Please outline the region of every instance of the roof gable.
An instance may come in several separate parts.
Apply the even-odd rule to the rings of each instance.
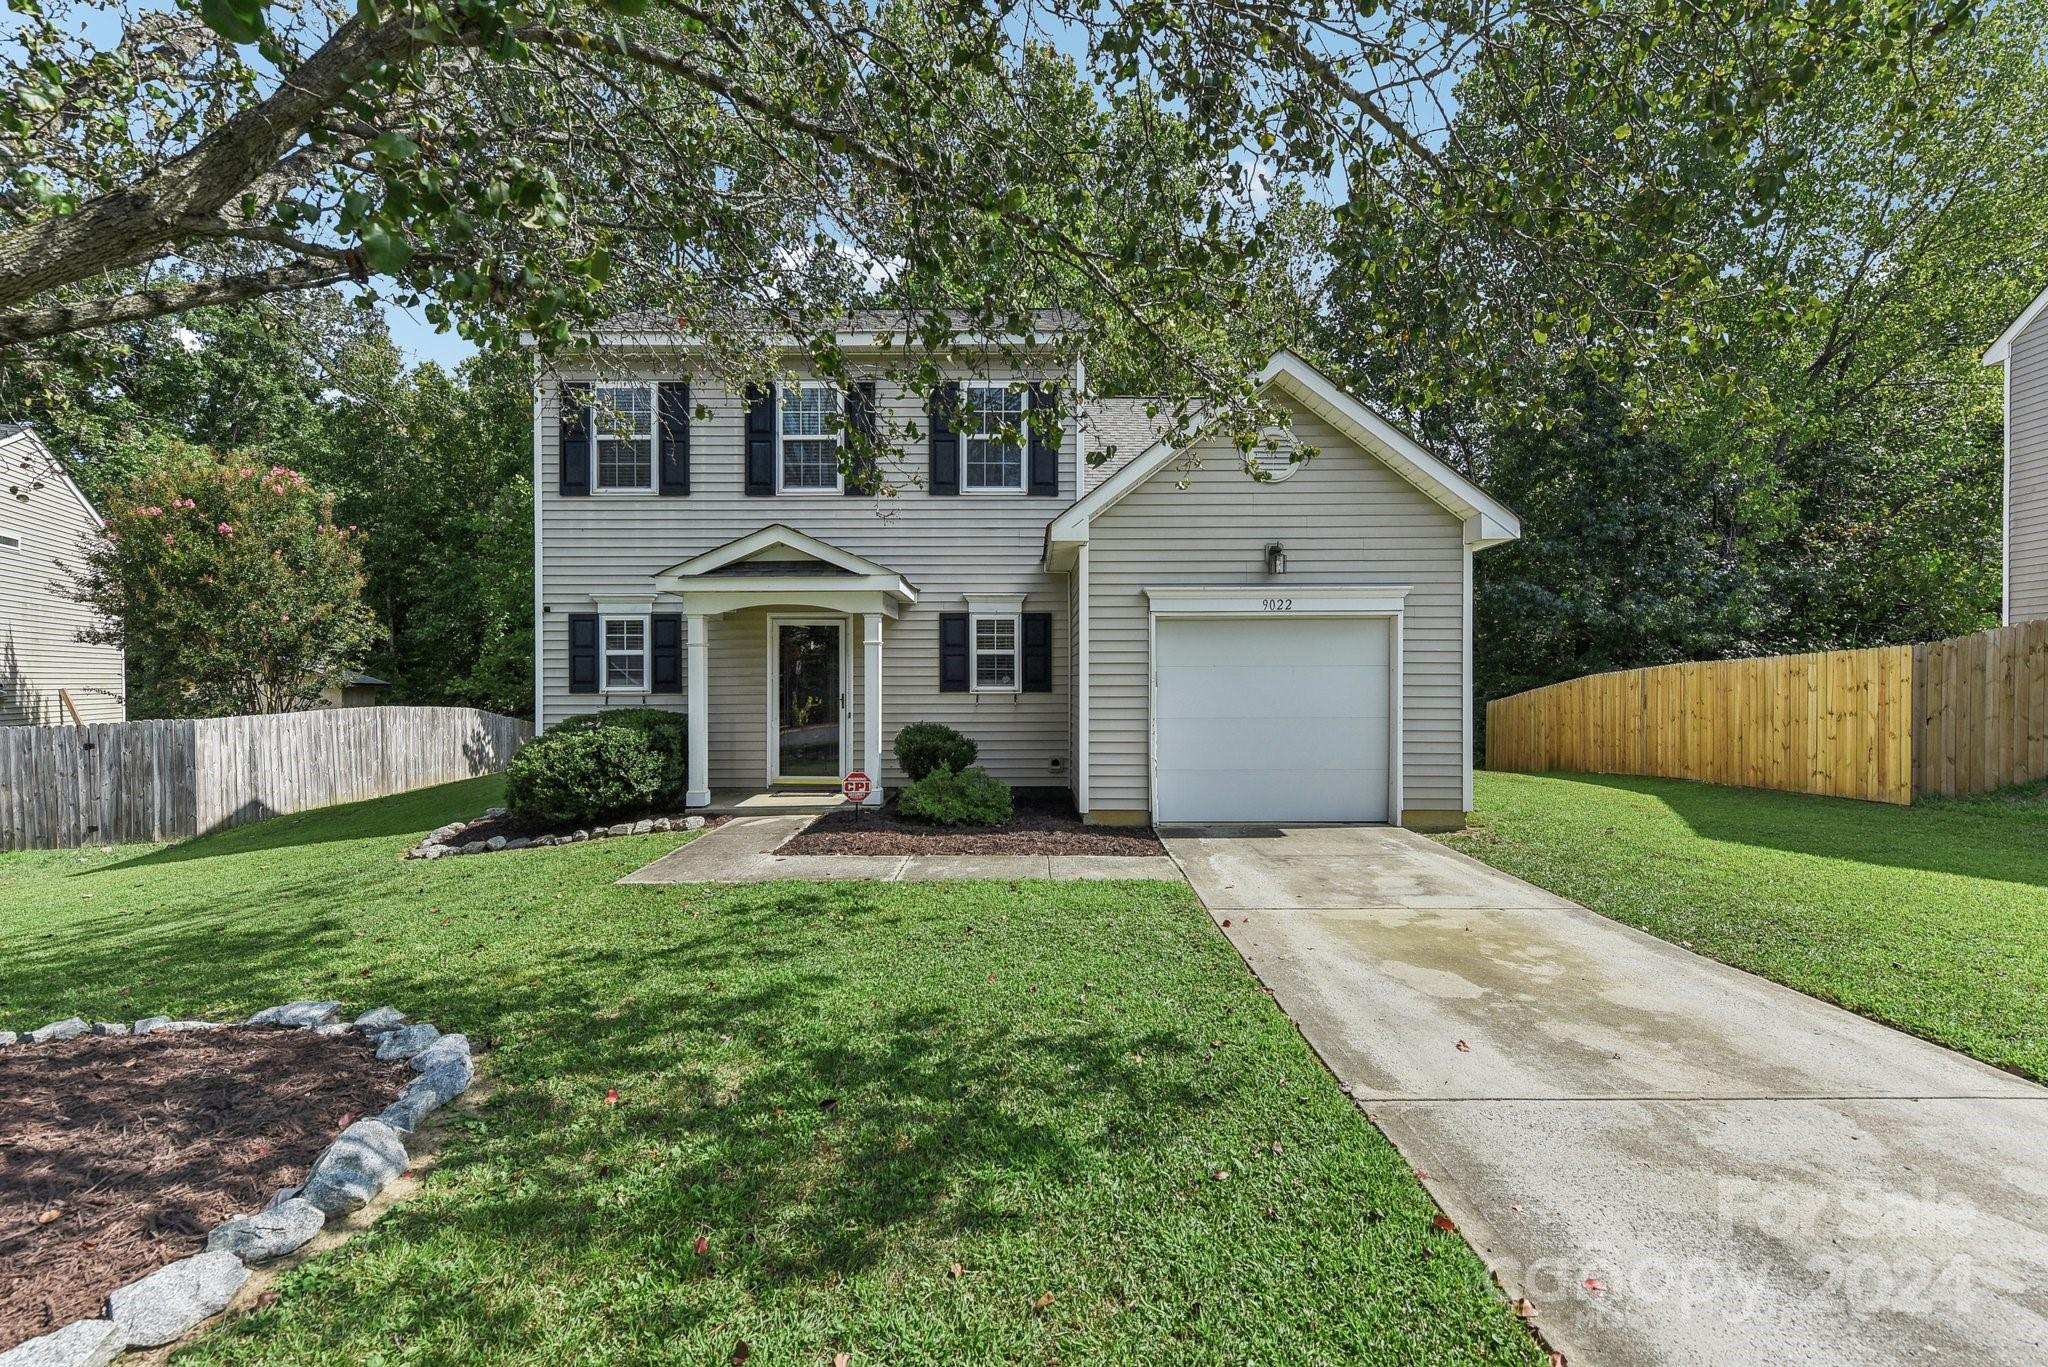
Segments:
[[[1520,537],[1520,526],[1515,515],[1294,352],[1277,352],[1257,377],[1260,390],[1279,389],[1294,402],[1323,419],[1370,456],[1374,456],[1465,525],[1467,544],[1477,549]],[[1188,448],[1164,438],[1105,478],[1052,522],[1048,530],[1048,546],[1085,543],[1091,519],[1108,510]],[[1198,433],[1204,428],[1207,412],[1198,410],[1191,425]]]
[[[863,576],[872,575],[895,576],[894,570],[784,524],[771,524],[670,567],[661,573],[682,577],[696,577],[718,573],[770,573],[768,569],[737,569],[742,565],[774,566],[774,573],[790,573],[797,564],[822,566],[829,572]]]
[[[1986,365],[2002,364],[2008,360],[2011,345],[2030,325],[2048,309],[2048,289],[2044,289],[2019,315],[1983,355],[1982,363]]]
[[[28,423],[0,423],[0,469],[13,469],[18,461],[41,468],[49,477],[45,483],[59,483],[83,512],[93,527],[104,528],[104,520],[62,463],[47,447]]]

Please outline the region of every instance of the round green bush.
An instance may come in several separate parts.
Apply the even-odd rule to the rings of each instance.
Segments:
[[[640,736],[645,744],[661,758],[663,769],[662,790],[656,802],[678,809],[682,806],[687,786],[687,716],[683,713],[648,707],[638,707],[582,714],[566,719],[550,728],[549,735],[587,731],[602,728],[622,729]]]
[[[506,807],[512,816],[551,824],[580,825],[617,820],[681,806],[682,755],[668,745],[661,727],[635,724],[585,723],[581,718],[560,725],[524,747],[513,759],[507,772]]]
[[[978,744],[953,728],[936,722],[915,722],[901,728],[894,739],[893,750],[899,764],[913,784],[943,767],[959,774],[973,765],[978,753]]]
[[[1000,825],[1008,822],[1014,813],[1011,789],[978,766],[957,771],[942,766],[907,786],[898,798],[898,809],[903,815],[937,825]]]

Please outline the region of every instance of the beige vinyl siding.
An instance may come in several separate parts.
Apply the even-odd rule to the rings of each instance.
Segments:
[[[22,501],[0,494],[0,726],[68,724],[58,691],[67,691],[83,722],[94,723],[126,721],[123,653],[117,647],[80,643],[76,634],[94,621],[90,609],[74,600],[66,586],[82,563],[81,539],[97,532],[96,522],[62,477],[47,478]],[[0,438],[0,456],[10,483],[25,483],[22,461],[42,469],[42,450],[28,437]]]
[[[1282,480],[1255,485],[1242,473],[1234,450],[1223,443],[1200,448],[1201,466],[1191,471],[1170,464],[1092,522],[1090,533],[1090,807],[1098,811],[1149,809],[1149,605],[1144,589],[1169,586],[1409,586],[1404,627],[1403,804],[1405,809],[1453,811],[1464,809],[1463,540],[1461,522],[1379,461],[1350,445],[1313,414],[1297,412],[1294,431],[1322,453]],[[1289,567],[1280,580],[1265,574],[1263,547],[1272,540],[1284,543]]]
[[[2048,617],[2048,312],[2044,312],[2010,343],[2008,357],[2008,460],[2007,621],[2013,623]]]
[[[656,572],[769,524],[782,523],[887,566],[914,585],[920,601],[884,627],[883,782],[902,782],[888,747],[897,727],[914,720],[941,720],[974,737],[989,771],[1014,784],[1065,786],[1072,767],[1068,587],[1041,567],[1045,526],[1072,500],[1076,452],[1071,424],[1060,463],[1062,495],[929,495],[922,487],[929,457],[921,437],[883,461],[882,478],[900,492],[873,497],[815,494],[750,497],[744,493],[743,398],[720,385],[700,380],[693,385],[693,404],[711,409],[692,420],[691,495],[615,494],[563,497],[558,493],[558,425],[552,388],[542,395],[539,496],[542,702],[546,722],[607,706],[653,705],[682,710],[685,695],[574,695],[567,690],[567,617],[595,610],[592,594],[647,595]],[[1053,614],[1053,691],[1006,695],[938,692],[938,614],[966,610],[969,593],[1024,595],[1023,611]],[[767,775],[766,611],[751,611],[708,622],[709,780],[717,787],[760,786]],[[859,618],[849,618],[846,639],[851,763],[860,763],[862,636]],[[877,398],[886,420],[924,420],[922,399],[883,382]],[[650,361],[646,379],[683,378]],[[656,599],[654,611],[678,611],[675,599]]]

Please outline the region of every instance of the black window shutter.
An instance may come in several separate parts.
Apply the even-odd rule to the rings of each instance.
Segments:
[[[1050,692],[1052,688],[1052,618],[1050,613],[1023,613],[1021,622],[1022,634],[1021,686],[1022,692]]]
[[[598,693],[598,615],[594,613],[578,613],[568,615],[569,651],[569,692],[574,693]]]
[[[1027,426],[1028,438],[1028,493],[1033,496],[1059,496],[1059,461],[1061,438],[1055,407],[1055,391],[1049,386],[1035,383],[1030,386]]]
[[[940,677],[939,688],[941,692],[969,692],[968,613],[941,613],[940,618]]]
[[[585,382],[562,385],[560,397],[559,464],[559,493],[564,496],[582,496],[591,493],[590,467],[591,439],[589,393],[591,386]]]
[[[682,691],[682,640],[681,613],[658,613],[650,616],[650,693],[678,693]]]
[[[872,494],[878,490],[876,385],[872,381],[859,383],[846,392],[846,415],[849,445],[849,466],[843,492],[850,496]]]
[[[746,390],[747,413],[746,418],[745,493],[750,496],[773,496],[776,492],[776,414],[774,386],[749,386]]]
[[[690,385],[686,382],[664,382],[659,385],[659,432],[660,454],[659,491],[661,495],[686,496],[690,493]]]
[[[958,407],[959,386],[948,382],[934,391],[930,407],[929,464],[929,492],[936,495],[958,495],[960,488],[960,443],[958,433],[953,426],[953,419]]]

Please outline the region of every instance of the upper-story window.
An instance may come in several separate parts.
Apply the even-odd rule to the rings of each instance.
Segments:
[[[654,487],[654,397],[652,385],[599,385],[592,388],[592,408],[595,480],[594,487],[599,492],[646,492]]]
[[[784,385],[780,410],[779,489],[788,492],[839,492],[843,484],[839,456],[838,392],[833,386],[818,381]]]
[[[1028,389],[1005,385],[967,385],[963,392],[965,412],[960,424],[964,492],[1023,492],[1025,488],[1025,451]]]

